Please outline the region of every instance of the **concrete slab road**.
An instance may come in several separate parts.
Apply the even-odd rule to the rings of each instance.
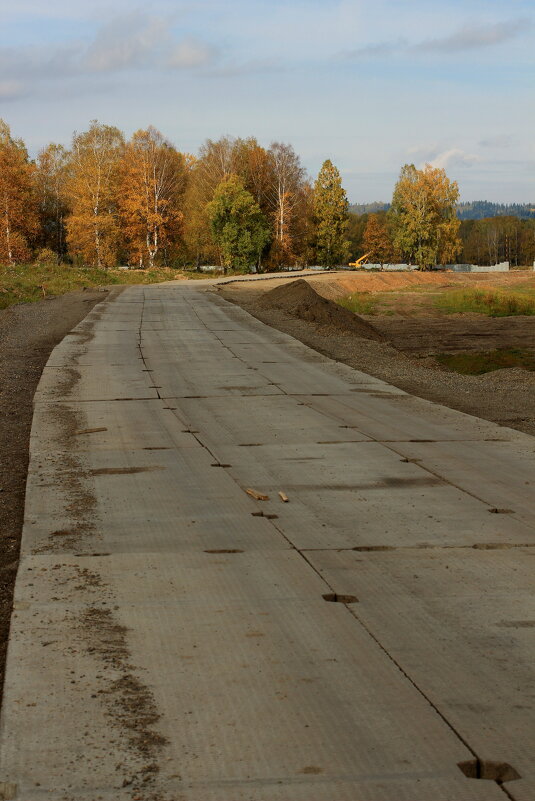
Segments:
[[[415,398],[372,377],[333,362],[258,321],[204,287],[182,284],[128,289],[112,302],[104,301],[54,350],[36,395],[24,534],[10,641],[0,741],[0,798],[34,801],[391,801],[530,801],[535,797],[535,647],[533,438]]]

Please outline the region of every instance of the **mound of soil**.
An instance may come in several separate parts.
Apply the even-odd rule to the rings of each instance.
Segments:
[[[326,333],[341,333],[371,340],[382,341],[384,337],[374,326],[359,316],[317,293],[311,285],[302,278],[289,283],[285,283],[265,293],[259,302],[259,307],[266,309],[279,309],[292,316],[315,324]]]

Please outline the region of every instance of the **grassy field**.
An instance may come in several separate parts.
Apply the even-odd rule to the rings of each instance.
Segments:
[[[369,292],[356,292],[337,300],[338,304],[351,311],[357,314],[371,315],[376,314],[381,298],[380,294],[373,294]],[[380,293],[383,295],[388,293]]]
[[[411,317],[474,313],[492,317],[535,315],[535,290],[532,285],[520,286],[513,289],[489,289],[445,287],[438,289],[434,287],[416,287],[405,290],[370,292],[355,292],[338,300],[339,304],[357,314],[381,316],[397,315]]]
[[[56,296],[81,289],[117,285],[146,284],[165,282],[186,276],[190,278],[211,278],[210,274],[183,272],[171,269],[160,268],[152,270],[100,270],[92,268],[79,268],[71,265],[43,264],[26,264],[11,266],[0,265],[0,309],[16,304],[35,302],[50,296]]]
[[[55,296],[82,289],[86,287],[92,288],[120,284],[131,284],[138,283],[147,284],[175,279],[177,271],[159,269],[150,271],[102,270],[91,268],[79,268],[68,265],[55,265],[25,264],[11,267],[0,266],[0,309],[18,303],[35,302],[49,296]]]
[[[501,349],[489,351],[467,352],[454,354],[448,353],[441,353],[434,355],[438,362],[449,369],[465,375],[479,375],[496,370],[515,367],[520,367],[531,371],[535,371],[535,354],[531,351],[519,349]]]
[[[468,289],[446,291],[438,296],[435,301],[435,305],[438,310],[449,314],[454,313],[464,313],[469,312],[482,314],[493,317],[499,317],[525,315],[535,315],[535,293],[531,290],[525,290],[519,289],[515,291]]]

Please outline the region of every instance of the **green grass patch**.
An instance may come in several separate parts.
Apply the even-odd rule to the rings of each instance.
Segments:
[[[465,352],[453,354],[449,353],[439,353],[434,355],[437,361],[451,370],[466,375],[479,375],[496,370],[515,367],[519,367],[531,371],[535,371],[535,352],[521,349],[501,349],[499,350],[472,352]]]
[[[37,302],[45,297],[61,295],[75,290],[113,285],[150,284],[172,280],[183,275],[175,270],[162,268],[144,271],[134,270],[100,270],[92,268],[83,268],[62,264],[24,264],[12,266],[0,265],[0,309],[16,304],[23,303]]]
[[[377,296],[373,295],[369,292],[356,292],[337,300],[338,304],[354,313],[358,314],[373,315],[375,312],[378,300]]]
[[[535,315],[535,296],[533,292],[516,292],[497,290],[463,289],[445,292],[436,298],[434,307],[448,314],[469,312],[482,314],[493,317],[499,317],[525,315]]]

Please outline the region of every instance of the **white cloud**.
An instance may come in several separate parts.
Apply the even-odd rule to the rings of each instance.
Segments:
[[[169,67],[180,69],[196,68],[208,65],[213,61],[217,54],[216,49],[205,43],[192,39],[185,39],[174,46],[167,63]]]
[[[425,52],[446,52],[450,53],[489,47],[504,43],[513,39],[532,27],[532,21],[527,18],[517,18],[496,23],[476,26],[464,26],[457,31],[445,37],[440,37],[423,41],[418,44],[413,45],[413,49]]]
[[[342,57],[351,60],[355,60],[380,59],[388,57],[406,49],[408,45],[405,40],[400,39],[395,41],[388,41],[365,45],[342,53]]]
[[[165,19],[157,17],[149,17],[138,12],[118,17],[100,29],[95,39],[87,51],[85,58],[85,62],[89,69],[96,71],[109,71],[118,70],[130,67],[142,66],[154,59],[168,44],[168,26]]]
[[[373,43],[340,53],[339,57],[352,60],[383,59],[401,53],[453,53],[495,46],[511,40],[532,29],[533,23],[529,18],[519,18],[498,23],[475,26],[465,26],[444,37],[431,38],[411,43],[406,39],[402,38],[396,40]]]
[[[462,166],[469,167],[481,160],[476,155],[470,154],[458,148],[451,148],[436,155],[430,162],[431,166],[438,168],[457,167]]]
[[[407,150],[407,154],[422,168],[426,163],[436,168],[459,167],[469,167],[481,160],[478,156],[469,153],[459,148],[446,148],[437,143],[426,145],[412,146]]]
[[[407,152],[415,161],[430,162],[435,158],[436,158],[441,151],[441,147],[437,142],[430,145],[419,145],[408,148]]]

